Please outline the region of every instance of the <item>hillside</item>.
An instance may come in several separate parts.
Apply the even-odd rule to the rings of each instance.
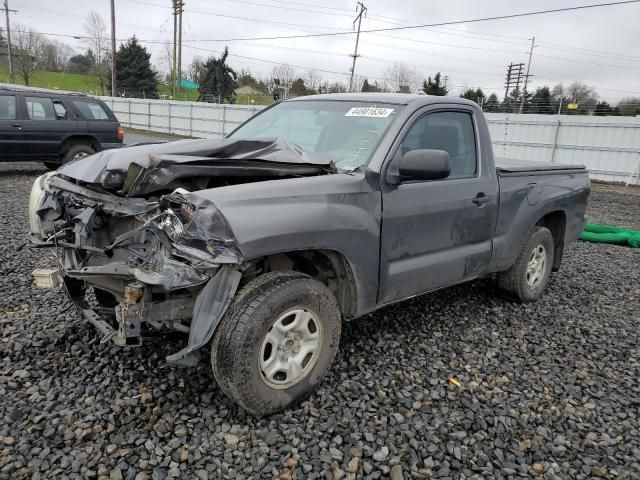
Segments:
[[[55,89],[81,92],[96,95],[108,94],[108,92],[101,92],[100,88],[100,84],[96,76],[60,72],[35,71],[30,81],[30,86],[41,88]],[[267,105],[272,103],[272,98],[267,95],[238,95],[237,104],[246,104]],[[178,100],[196,101],[199,93],[195,90],[182,89],[177,96]],[[4,66],[0,66],[0,83],[9,83],[8,67]],[[170,95],[170,86],[161,83],[158,87],[159,95],[167,97]],[[20,76],[16,74],[16,84],[24,84]]]

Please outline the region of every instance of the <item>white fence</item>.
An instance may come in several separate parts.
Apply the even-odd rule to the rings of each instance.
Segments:
[[[486,113],[496,156],[535,161],[586,165],[593,179],[640,184],[640,117],[606,117],[559,115],[525,115],[494,113]],[[198,137],[222,137],[262,108],[261,106],[222,105],[204,103],[100,97],[110,106],[121,123],[125,126],[146,130]]]
[[[640,184],[640,117],[606,117],[563,115],[525,115],[494,113],[486,113],[495,155],[501,157],[556,163],[586,165],[593,179]]]
[[[104,97],[98,97],[110,107],[122,125],[133,128],[152,131],[170,133],[179,135],[199,137],[221,137],[229,133],[240,124],[252,116],[263,107],[259,106],[248,106],[229,104],[214,104],[198,102],[192,102]]]

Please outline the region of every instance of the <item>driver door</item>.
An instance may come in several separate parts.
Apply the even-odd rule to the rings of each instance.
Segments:
[[[473,108],[457,105],[449,110],[440,106],[429,107],[419,112],[408,122],[393,148],[391,157],[387,159],[387,174],[396,175],[398,161],[406,152],[417,149],[432,149],[448,151],[451,161],[451,174],[447,179],[423,181],[407,179],[398,184],[383,186],[383,213],[381,247],[380,280],[378,303],[384,304],[474,278],[484,272],[492,253],[492,237],[497,219],[498,193],[495,169],[483,168]]]

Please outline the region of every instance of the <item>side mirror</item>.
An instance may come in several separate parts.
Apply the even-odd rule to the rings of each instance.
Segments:
[[[441,150],[423,149],[418,149],[407,152],[400,161],[398,167],[398,172],[401,180],[435,180],[447,178],[451,172],[451,164],[449,154],[445,151]]]

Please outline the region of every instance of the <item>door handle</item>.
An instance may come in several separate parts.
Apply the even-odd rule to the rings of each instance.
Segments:
[[[22,128],[22,124],[16,123],[11,125],[13,126],[11,127],[15,127],[20,129]]]
[[[489,202],[490,201],[490,197],[485,195],[484,193],[478,193],[476,197],[471,201],[479,207]]]

